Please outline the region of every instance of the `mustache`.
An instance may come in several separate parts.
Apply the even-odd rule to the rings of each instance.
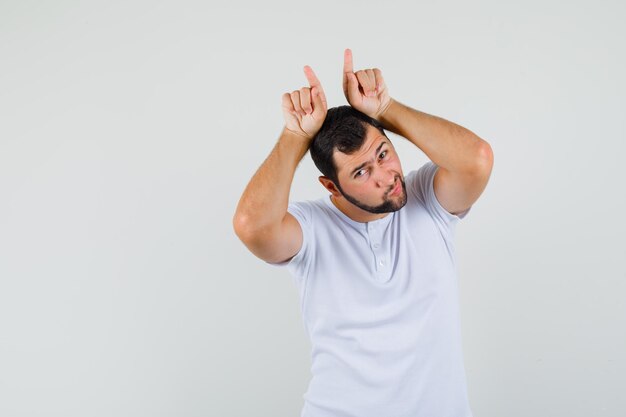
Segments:
[[[402,184],[402,180],[398,175],[395,180],[393,185],[391,187],[386,194],[388,195],[392,192],[396,185],[398,181]]]

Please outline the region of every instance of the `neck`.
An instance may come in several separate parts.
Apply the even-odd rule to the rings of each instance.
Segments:
[[[356,222],[365,223],[381,219],[385,217],[391,213],[372,213],[364,210],[356,206],[348,201],[342,197],[336,197],[331,194],[330,198],[332,203],[343,213],[348,217]]]

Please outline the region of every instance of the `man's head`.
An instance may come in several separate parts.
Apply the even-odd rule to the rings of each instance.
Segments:
[[[384,132],[382,125],[376,120],[347,105],[329,109],[324,122],[311,144],[310,151],[313,161],[322,174],[319,179],[323,186],[331,192],[336,198],[343,197],[354,206],[368,213],[387,213],[399,210],[406,204],[406,188],[399,158],[391,142]],[[401,186],[392,195],[391,193],[397,185]]]

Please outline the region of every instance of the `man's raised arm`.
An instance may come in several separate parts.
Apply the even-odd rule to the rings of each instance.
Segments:
[[[344,54],[343,87],[345,96],[352,107],[378,120],[384,128],[407,139],[419,148],[439,167],[434,179],[434,188],[437,199],[447,211],[454,214],[462,212],[472,206],[485,188],[492,170],[493,160],[493,153],[490,145],[485,141],[466,128],[442,118],[415,110],[391,98],[381,72],[378,68],[369,69],[353,72],[352,53],[350,49],[345,49]]]
[[[285,120],[285,126],[278,141],[269,155],[258,169],[243,192],[233,218],[233,226],[237,235],[248,248],[257,256],[269,262],[281,261],[294,254],[300,246],[302,237],[297,221],[288,215],[289,192],[297,166],[308,150],[313,139],[323,124],[327,110],[326,100],[322,86],[310,66],[305,66],[304,71],[311,86],[282,95],[282,107]]]

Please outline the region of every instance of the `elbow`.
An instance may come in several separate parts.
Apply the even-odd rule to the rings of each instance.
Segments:
[[[246,231],[248,228],[246,219],[242,216],[237,213],[232,217],[232,226],[235,233],[239,239],[243,241],[245,237],[248,233]]]
[[[232,221],[233,229],[238,238],[245,244],[258,238],[266,235],[268,231],[273,229],[273,225],[271,226],[263,223],[259,223],[255,220],[246,215],[235,215]]]
[[[479,154],[479,158],[483,161],[489,165],[493,165],[493,158],[494,160],[493,151],[491,146],[488,142],[484,141],[483,141],[480,148]]]
[[[475,158],[476,169],[482,172],[490,173],[492,169],[494,160],[493,151],[489,143],[481,139],[478,148]]]

